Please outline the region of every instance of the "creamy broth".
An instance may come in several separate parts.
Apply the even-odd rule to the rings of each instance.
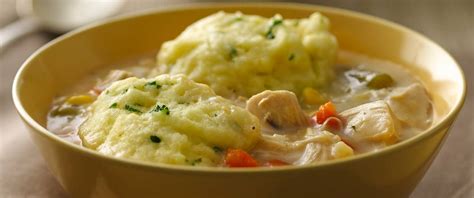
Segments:
[[[433,114],[430,96],[420,82],[400,65],[354,53],[338,50],[337,38],[331,33],[329,19],[319,13],[314,13],[303,19],[284,19],[279,15],[269,18],[253,15],[245,15],[239,12],[233,13],[218,12],[193,23],[174,39],[163,43],[156,58],[142,59],[132,63],[125,63],[92,73],[64,92],[54,101],[48,117],[47,129],[67,140],[106,155],[144,161],[179,165],[221,167],[249,167],[317,164],[325,161],[350,157],[361,153],[374,152],[414,136],[425,130],[431,125]]]
[[[330,101],[336,106],[337,112],[341,112],[363,104],[386,99],[394,90],[399,89],[418,83],[418,80],[401,66],[390,62],[367,57],[362,55],[341,50],[336,67],[336,75],[334,83],[330,86],[318,91],[325,98],[323,102]],[[323,125],[314,123],[310,126],[287,133],[276,132],[271,129],[262,131],[264,138],[249,152],[260,164],[269,166],[290,164],[299,165],[320,162],[333,159],[330,154],[334,149],[331,141],[337,141],[341,139],[341,134],[333,133]],[[135,64],[124,64],[118,67],[109,67],[101,71],[91,74],[77,83],[74,87],[63,92],[54,102],[48,117],[47,129],[68,141],[81,145],[81,139],[78,134],[79,125],[86,119],[90,101],[83,104],[68,104],[67,100],[72,96],[83,95],[90,96],[94,101],[102,90],[95,90],[107,81],[111,73],[125,71],[134,76],[145,78],[155,74],[153,70],[152,61],[148,59],[144,59]],[[395,142],[388,144],[360,145],[356,142],[346,142],[356,154],[375,151],[400,141],[410,138],[423,131],[423,129],[409,126],[400,122],[397,130],[399,136]],[[371,89],[366,86],[367,80],[356,79],[361,75],[369,78],[379,73],[390,74],[394,82],[389,87],[378,89]],[[307,116],[311,118],[322,104],[307,104],[303,98],[297,98]],[[328,142],[328,145],[303,143],[304,141],[312,138],[316,142]],[[233,101],[241,106],[245,106],[247,98],[240,98]],[[317,151],[318,155],[310,157],[308,153]],[[429,111],[428,122],[432,117],[433,112]],[[224,151],[221,155],[224,159]]]

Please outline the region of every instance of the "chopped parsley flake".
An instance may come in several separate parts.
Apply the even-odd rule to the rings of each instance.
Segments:
[[[231,59],[233,59],[238,55],[238,51],[235,49],[237,48],[231,47],[229,55]]]
[[[116,103],[114,103],[110,105],[109,108],[117,108],[118,104]]]
[[[273,21],[265,35],[267,39],[274,39],[275,37],[274,33],[273,32],[274,28],[279,25],[282,24],[283,21],[280,19],[277,19],[273,20]]]
[[[291,53],[288,58],[289,61],[291,61],[295,58],[295,54],[293,53]]]
[[[153,86],[157,88],[158,89],[162,87],[161,85],[157,84],[157,82],[155,81],[151,81],[153,82],[148,82],[144,85],[147,86]]]
[[[154,143],[160,143],[161,142],[161,138],[155,135],[151,135],[150,138],[150,140]]]
[[[350,127],[355,131],[356,131],[356,127],[353,125]]]
[[[171,114],[170,113],[170,112],[169,108],[165,105],[160,106],[159,104],[150,112],[162,112],[166,114],[167,115]]]
[[[126,110],[132,112],[139,113],[143,113],[141,111],[137,109],[130,105],[126,104],[124,108]]]
[[[217,146],[213,146],[215,147],[211,148],[215,151],[213,152],[219,153],[223,152],[223,149]]]
[[[128,88],[124,90],[123,89],[122,94],[126,94],[124,93],[128,92],[129,88]]]
[[[242,17],[240,16],[236,17],[234,20],[235,22],[242,21]]]
[[[203,159],[199,158],[197,159],[193,161],[192,161],[191,165],[193,166],[197,164],[197,163],[201,163],[203,161],[201,160]]]

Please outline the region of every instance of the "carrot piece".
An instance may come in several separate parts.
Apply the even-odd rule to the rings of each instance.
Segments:
[[[239,149],[228,149],[225,158],[225,164],[229,167],[256,167],[258,164],[256,160],[251,157],[248,153],[243,150]]]
[[[289,165],[289,164],[285,162],[280,160],[274,159],[275,160],[271,160],[265,163],[265,166],[273,167],[276,166],[284,166]]]
[[[340,131],[342,127],[340,123],[342,122],[338,119],[340,118],[334,117],[329,117],[326,122],[326,125],[331,129],[336,131]]]
[[[336,132],[341,130],[343,126],[341,125],[344,123],[340,117],[338,116],[332,116],[328,118],[321,124],[325,124],[327,126],[325,127],[331,130],[329,131]],[[311,123],[314,125],[316,125],[316,123],[319,123],[316,115],[312,117],[311,118]]]
[[[334,105],[331,101],[328,102],[320,106],[318,111],[316,113],[316,121],[318,124],[322,124],[330,117],[336,117],[337,111],[336,113],[336,109]]]

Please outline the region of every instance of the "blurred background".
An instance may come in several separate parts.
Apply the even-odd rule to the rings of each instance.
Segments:
[[[470,198],[474,197],[474,104],[474,93],[470,90],[474,85],[474,0],[302,0],[297,2],[324,5],[348,9],[373,15],[396,22],[422,33],[441,45],[452,54],[464,70],[468,86],[467,100],[443,148],[431,167],[411,197],[448,198]],[[37,31],[36,21],[23,20],[21,25],[17,23],[14,29],[16,35],[26,32],[32,32],[6,45],[6,38],[1,36],[0,43],[0,174],[0,197],[68,197],[48,171],[43,160],[35,148],[14,109],[11,97],[11,87],[14,75],[24,60],[37,49],[49,41],[60,35],[62,28],[69,29],[73,22],[68,22],[59,27],[48,27],[49,31],[41,30]],[[114,2],[120,0],[102,0],[105,4],[98,17],[120,15],[146,9],[152,9],[194,2],[206,2],[202,0],[123,0],[123,4]],[[17,4],[22,4],[29,1],[0,0],[0,32],[4,31],[8,25],[18,21],[29,13],[28,6],[17,9]],[[56,5],[56,9],[63,10],[68,4]],[[90,1],[85,0],[88,6],[99,6]],[[58,16],[49,16],[53,21]],[[94,17],[86,20],[95,21]]]

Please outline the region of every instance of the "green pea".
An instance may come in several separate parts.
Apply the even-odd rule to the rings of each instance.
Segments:
[[[79,111],[78,107],[70,106],[61,106],[61,107],[54,109],[51,113],[52,116],[69,116],[78,115],[80,113],[80,109]]]
[[[390,87],[392,84],[393,86],[394,81],[390,75],[386,74],[378,74],[375,76],[368,82],[367,87],[371,89],[380,89]]]

